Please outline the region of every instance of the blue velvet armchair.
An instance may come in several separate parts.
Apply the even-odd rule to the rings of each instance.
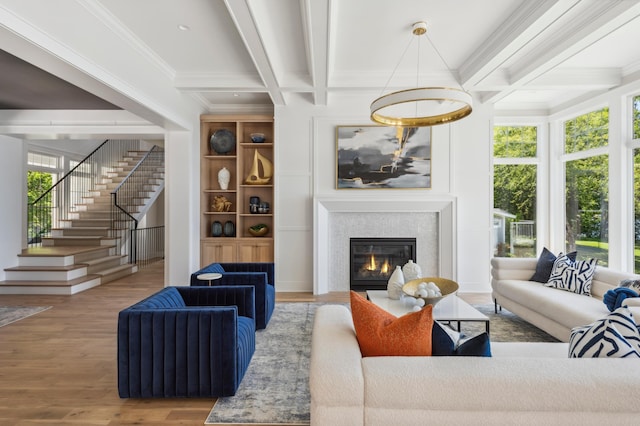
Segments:
[[[262,329],[266,328],[275,307],[275,272],[274,263],[268,262],[262,262],[248,263],[213,263],[192,274],[190,278],[190,286],[208,286],[210,282],[205,280],[198,280],[197,276],[201,274],[217,272],[222,274],[222,278],[211,281],[211,286],[224,285],[228,286],[243,285],[250,285],[255,287],[256,307],[256,329]]]
[[[248,367],[255,350],[255,289],[251,286],[218,286],[214,287],[168,287],[121,311],[118,318],[118,391],[121,398],[175,397],[217,397],[234,395]]]

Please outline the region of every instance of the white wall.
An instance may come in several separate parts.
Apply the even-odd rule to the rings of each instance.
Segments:
[[[25,204],[26,173],[25,168],[26,161],[24,151],[24,144],[22,140],[0,135],[0,169],[1,173],[0,186],[0,197],[2,204],[0,211],[0,281],[4,280],[6,275],[3,269],[18,266],[18,255],[21,251],[25,230],[23,208]]]
[[[176,285],[187,285],[191,273],[199,269],[199,160],[199,132],[179,131],[171,131],[166,133],[165,144],[165,188],[164,192],[166,225],[165,232],[165,286]],[[199,116],[194,116],[194,128],[198,129]]]
[[[489,261],[491,256],[490,173],[491,110],[481,105],[475,107],[472,115],[456,123],[434,127],[432,135],[432,189],[423,190],[335,190],[335,162],[336,150],[335,129],[336,125],[372,125],[368,113],[369,99],[345,99],[337,108],[294,106],[275,109],[276,133],[276,177],[277,197],[276,262],[278,291],[313,291],[313,196],[326,196],[348,199],[374,199],[382,202],[405,198],[425,200],[444,194],[458,197],[457,275],[461,290],[469,292],[490,291],[490,276]]]
[[[457,209],[458,217],[457,223],[458,281],[462,292],[490,292],[490,260],[492,256],[492,193],[491,145],[492,141],[492,113],[491,108],[476,102],[472,115],[458,122],[449,125],[451,130],[451,158],[452,194],[457,197],[458,203]]]

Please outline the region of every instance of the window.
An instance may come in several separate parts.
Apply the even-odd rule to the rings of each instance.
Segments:
[[[598,265],[608,266],[608,223],[609,219],[608,190],[608,153],[600,148],[608,147],[608,107],[582,115],[564,123],[565,153],[571,155],[565,155],[565,201],[566,205],[565,218],[565,242],[567,251],[577,250],[579,259],[598,258]]]
[[[52,155],[34,152],[27,152],[27,159],[28,164],[27,177],[28,229],[28,244],[37,244],[41,242],[42,236],[47,234],[51,227],[52,219],[52,214],[55,202],[55,195],[51,192],[41,198],[53,185],[56,181],[59,170],[60,157]],[[36,205],[33,204],[37,201]]]
[[[34,152],[28,152],[28,156],[27,161],[31,169],[58,169],[59,167],[60,158],[57,156]]]
[[[636,140],[640,139],[640,95],[633,98],[633,139]]]
[[[633,154],[633,172],[634,180],[633,185],[634,213],[634,272],[638,274],[640,271],[640,149],[634,149]]]
[[[634,215],[634,273],[640,273],[640,148],[633,149],[633,193],[630,195],[633,197]],[[640,140],[640,96],[635,96],[632,103],[633,107],[632,113],[633,129],[633,138],[636,143]]]
[[[603,109],[585,114],[568,121],[564,122],[565,134],[565,153],[574,153],[600,147],[604,147],[608,145],[608,134],[609,112],[607,107]]]
[[[493,188],[494,194],[493,231],[494,256],[501,257],[536,257],[536,217],[537,183],[537,126],[495,126],[493,142],[494,160],[494,175]]]

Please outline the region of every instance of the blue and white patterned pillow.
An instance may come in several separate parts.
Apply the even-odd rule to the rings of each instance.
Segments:
[[[544,285],[546,286],[590,296],[592,279],[596,269],[597,259],[591,259],[583,261],[573,261],[567,255],[561,254],[554,262],[549,281]]]
[[[617,309],[606,317],[586,326],[572,328],[569,344],[569,358],[601,358],[605,357],[614,358],[640,358],[640,333],[632,314],[628,308],[622,307]]]

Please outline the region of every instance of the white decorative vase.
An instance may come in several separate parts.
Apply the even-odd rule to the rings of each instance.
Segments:
[[[402,269],[405,281],[408,281],[422,277],[422,272],[420,266],[413,262],[413,260],[409,260],[403,267]]]
[[[230,174],[229,170],[225,167],[224,167],[218,171],[218,182],[222,190],[227,190],[230,180]]]
[[[387,288],[388,296],[391,299],[397,300],[400,299],[402,292],[402,288],[405,283],[404,275],[400,266],[398,265],[388,280],[388,284]]]

